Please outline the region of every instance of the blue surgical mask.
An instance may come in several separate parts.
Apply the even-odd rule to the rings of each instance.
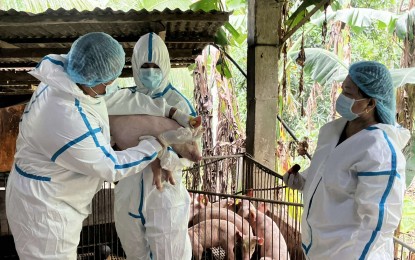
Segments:
[[[349,121],[351,121],[357,118],[358,118],[361,113],[357,114],[352,111],[352,108],[355,102],[364,100],[366,99],[360,99],[356,100],[348,97],[341,93],[337,99],[336,104],[336,110],[341,116]]]
[[[152,90],[158,88],[163,78],[163,76],[162,72],[160,68],[140,68],[138,73],[138,77],[142,83],[147,89]]]
[[[108,96],[113,93],[117,91],[118,89],[118,85],[116,80],[114,80],[111,84],[107,85],[104,84],[106,83],[101,83],[106,87],[105,90],[105,94],[98,94],[92,87],[91,89],[96,95],[95,94],[94,98],[98,98]]]

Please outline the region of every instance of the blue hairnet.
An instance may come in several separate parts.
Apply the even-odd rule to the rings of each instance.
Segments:
[[[125,53],[120,43],[109,35],[101,32],[92,32],[78,38],[73,44],[67,56],[67,63],[65,67],[67,73],[73,82],[92,87],[115,79],[120,75],[125,62]]]
[[[349,69],[349,75],[352,81],[357,85],[359,89],[372,98],[376,99],[377,102],[376,107],[376,112],[381,123],[395,125],[396,102],[393,84],[390,72],[383,64],[373,61],[360,61],[362,62],[357,62],[351,65]]]

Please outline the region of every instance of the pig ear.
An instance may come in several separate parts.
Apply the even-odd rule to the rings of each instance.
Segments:
[[[258,210],[264,212],[262,213],[267,213],[269,209],[268,208],[267,204],[263,202],[261,202],[258,206]]]
[[[197,197],[197,201],[200,203],[202,203],[204,199],[204,195],[202,194],[198,194]]]
[[[249,213],[250,217],[250,218],[255,219],[256,219],[256,214],[255,210],[251,209]]]
[[[202,127],[198,127],[200,128],[195,129],[192,134],[193,139],[197,139],[201,138],[203,133],[205,132],[205,128]]]
[[[253,197],[253,191],[254,190],[250,189],[248,190],[247,191],[246,196],[251,197]]]
[[[243,235],[238,229],[236,232],[237,239],[243,240]]]
[[[206,207],[209,202],[209,200],[207,196],[202,194],[199,196],[199,201],[200,203],[205,205]]]
[[[257,237],[256,240],[257,240],[257,244],[259,245],[263,245],[264,241],[265,240],[261,237]]]

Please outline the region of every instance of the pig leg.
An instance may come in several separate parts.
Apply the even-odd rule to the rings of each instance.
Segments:
[[[192,257],[198,260],[202,259],[202,254],[204,250],[203,247],[198,240],[199,236],[199,234],[193,230],[190,230],[188,231],[191,242],[192,248]]]

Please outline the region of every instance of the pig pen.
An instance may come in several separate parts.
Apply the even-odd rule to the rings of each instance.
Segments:
[[[262,165],[246,154],[204,158],[201,164],[183,172],[183,177],[191,197],[191,205],[189,221],[189,235],[192,242],[194,259],[228,259],[229,252],[234,251],[235,259],[305,259],[301,248],[300,223],[302,208],[300,193],[286,189],[281,176],[273,171]],[[219,219],[233,223],[229,225],[221,222],[222,229],[217,227],[219,222],[215,219]],[[242,232],[242,237],[235,238],[234,232]],[[253,253],[244,248],[255,248]],[[263,240],[259,246],[259,236]],[[209,241],[218,239],[223,241]],[[260,258],[265,256],[269,258]]]
[[[244,204],[248,205],[247,210],[262,218],[270,220],[276,225],[264,225],[264,233],[274,233],[273,239],[265,237],[263,242],[268,243],[273,250],[274,255],[273,259],[286,259],[288,258],[278,251],[286,246],[291,259],[303,259],[299,229],[299,220],[302,207],[298,193],[288,193],[279,175],[257,162],[249,156],[244,154],[237,155],[205,158],[193,167],[183,171],[183,180],[193,198],[191,208],[192,216],[199,207],[199,222],[203,218],[211,222],[217,221],[205,216],[220,202],[228,207],[219,208],[221,223],[228,223],[232,219],[239,218],[237,212]],[[125,256],[115,230],[113,215],[114,183],[105,183],[103,188],[94,197],[92,205],[92,214],[85,220],[78,248],[78,259],[124,259]],[[205,249],[199,254],[201,259],[226,259],[227,247],[235,252],[235,259],[242,259],[243,248],[252,248],[250,259],[259,260],[261,247],[257,246],[258,242],[254,237],[259,237],[255,232],[251,232],[241,240],[235,239],[225,239],[221,246],[213,246]],[[8,173],[2,173],[0,177],[0,240],[2,244],[0,258],[18,259],[14,246],[13,239],[9,230],[5,213],[5,191]],[[234,229],[229,224],[219,236],[226,238],[236,237]],[[212,227],[199,230],[199,234],[205,238],[214,232]],[[244,233],[252,226],[244,221],[241,229],[236,225],[236,229]],[[193,219],[189,219],[189,225],[193,225]],[[188,232],[194,242],[195,236]]]

